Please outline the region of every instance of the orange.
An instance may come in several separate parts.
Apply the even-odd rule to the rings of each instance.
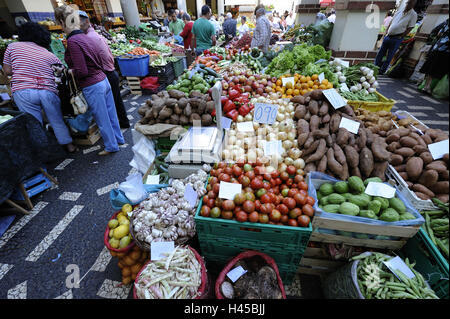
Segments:
[[[333,88],[333,84],[332,83],[328,83],[327,85],[327,89],[329,89]]]
[[[306,83],[302,83],[301,86],[302,89],[307,89],[308,88],[308,84]]]
[[[288,89],[292,89],[293,87],[292,83],[291,82],[287,82],[289,83],[286,83],[286,88]]]
[[[289,88],[289,89],[286,90],[286,94],[288,95],[292,95],[293,91],[293,90]]]
[[[324,79],[324,81],[323,79],[321,83],[325,85],[327,85],[329,83],[327,79]]]
[[[300,82],[302,83],[306,83],[307,81],[305,76],[301,76],[300,78]]]
[[[287,95],[286,98],[292,98],[294,96],[290,95]]]
[[[320,85],[320,82],[318,80],[314,80],[314,85]]]
[[[301,83],[299,82],[298,81],[295,85],[295,89],[301,89]]]
[[[279,78],[276,82],[277,87],[278,86],[281,86],[282,82]]]
[[[272,84],[271,88],[272,86],[272,89],[276,89],[276,84]]]
[[[301,92],[301,95],[303,95],[307,93],[309,91],[307,89],[303,89]]]
[[[288,73],[289,74],[285,74],[284,77],[290,77],[292,76]]]
[[[282,98],[286,98],[286,95],[284,94],[283,93]]]
[[[284,94],[286,90],[286,87],[282,87],[281,90],[282,93]]]
[[[307,84],[310,89],[314,84],[313,81],[309,80],[308,80]]]
[[[309,88],[308,91],[313,91],[313,89],[311,88]]]
[[[297,82],[298,80],[298,76],[296,76],[298,75],[294,76],[294,82]]]
[[[311,77],[309,76],[307,76],[306,79],[307,81],[311,81]]]
[[[318,79],[318,75],[317,74],[313,74],[311,77],[311,79],[315,81],[316,80]]]
[[[313,84],[312,89],[314,89],[314,90],[319,88],[318,85],[314,85]]]
[[[319,86],[319,90],[320,89],[322,90],[327,89],[326,85],[322,84]]]
[[[299,95],[300,93],[299,88],[298,90],[297,88],[293,90],[293,95]]]

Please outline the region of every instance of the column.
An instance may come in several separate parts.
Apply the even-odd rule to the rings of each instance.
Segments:
[[[138,10],[136,1],[124,0],[120,0],[120,2],[122,10],[125,20],[127,26],[134,26],[138,27],[140,24],[139,12]]]
[[[294,14],[296,14],[296,21],[295,19],[296,24],[300,24],[309,25],[315,22],[316,16],[317,14],[320,10],[320,5],[319,0],[298,0],[297,4],[295,8]]]
[[[220,16],[220,15],[224,13],[224,0],[217,0],[218,15]]]
[[[184,10],[182,11],[187,12],[187,10],[186,1],[182,0],[177,0],[177,6],[178,10]]]
[[[330,42],[329,47],[333,52],[333,56],[342,58],[350,62],[351,64],[363,62],[373,62],[376,55],[375,45],[382,22],[388,10],[395,8],[396,0],[381,0],[377,1],[365,0],[336,0],[335,6],[336,14],[336,21],[333,30]],[[370,9],[373,4],[374,13]]]

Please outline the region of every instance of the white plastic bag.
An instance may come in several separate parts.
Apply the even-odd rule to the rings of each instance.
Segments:
[[[146,198],[147,194],[142,181],[142,175],[138,173],[136,174],[132,174],[127,177],[125,182],[122,182],[119,186],[119,190],[123,191],[130,202],[134,205],[139,203]]]
[[[134,130],[133,135],[133,140],[135,144],[132,148],[134,155],[133,159],[129,164],[140,172],[140,173],[145,174],[154,160],[156,156],[155,146],[153,141],[142,134]]]

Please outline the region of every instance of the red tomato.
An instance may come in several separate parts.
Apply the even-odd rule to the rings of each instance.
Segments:
[[[272,178],[276,179],[280,174],[278,170],[275,170],[270,173],[270,174]]]
[[[298,225],[298,223],[296,219],[289,219],[287,223],[289,226],[297,227]]]
[[[271,208],[269,204],[262,204],[260,210],[261,213],[264,214],[269,214],[271,212]]]
[[[217,198],[216,197],[214,205],[217,207],[222,207],[223,199]]]
[[[227,173],[223,173],[219,175],[219,179],[220,181],[229,182],[231,181],[231,179],[230,175],[226,174]]]
[[[289,219],[288,215],[282,215],[280,219],[280,222],[283,224],[287,224],[287,223]]]
[[[299,183],[303,181],[304,181],[304,177],[302,175],[298,175],[298,173],[294,178],[294,182],[298,184]]]
[[[305,195],[303,196],[308,196],[308,194],[305,190],[301,189],[300,188],[299,193]]]
[[[274,201],[272,202],[276,205],[279,205],[280,204],[282,200],[282,196],[280,197],[281,196],[274,194],[276,193],[273,193],[275,197],[274,196]]]
[[[210,175],[214,177],[218,176],[217,171],[217,169],[211,169],[210,174]]]
[[[249,177],[250,180],[253,180],[255,178],[255,174],[254,170],[250,170],[252,171],[248,171],[244,174],[248,177]]]
[[[281,214],[278,210],[274,209],[274,211],[273,209],[269,215],[269,218],[271,221],[278,222],[280,221],[282,215]]]
[[[307,204],[308,204],[312,206],[314,205],[315,201],[315,199],[313,197],[309,196],[307,198]]]
[[[306,182],[303,181],[298,184],[300,189],[307,191],[308,189],[308,184],[307,186]]]
[[[289,174],[285,171],[286,172],[281,172],[280,175],[280,179],[283,181],[287,181],[289,178]]]
[[[233,201],[234,200],[227,200],[229,199],[225,200],[222,204],[222,209],[225,211],[233,211],[235,207],[235,205]]]
[[[297,190],[297,184],[295,183],[294,182],[291,186],[291,188],[293,188]]]
[[[208,199],[206,203],[206,207],[207,206],[210,208],[212,208],[216,206],[215,204],[215,200],[213,199]]]
[[[276,179],[277,185],[281,185],[282,183],[282,181],[280,177],[277,177]]]
[[[272,202],[272,200],[268,193],[264,194],[260,197],[261,204],[262,203],[264,204]]]
[[[254,202],[255,200],[255,196],[253,192],[247,192],[243,195],[245,195],[247,201],[248,200]]]
[[[221,212],[220,208],[216,207],[215,207],[213,208],[212,208],[210,212],[210,216],[214,218],[219,218],[217,217],[221,216]]]
[[[295,166],[291,165],[288,165],[286,169],[286,172],[290,175],[294,175],[296,174],[296,170]]]
[[[278,186],[272,188],[274,194],[278,195],[279,193],[280,195],[280,191]]]
[[[242,174],[243,172],[241,167],[240,169],[240,167],[236,165],[237,166],[234,166],[232,170],[233,170],[233,174],[237,177],[240,177]]]
[[[231,211],[222,211],[221,216],[222,218],[227,219],[232,219],[233,217],[233,212]]]
[[[218,168],[221,169],[223,169],[227,167],[227,166],[226,162],[219,162],[218,164]]]
[[[297,221],[300,227],[306,227],[308,226],[310,222],[310,218],[306,215],[302,215],[298,217]]]
[[[212,191],[212,190],[207,193],[208,198],[210,198],[215,199],[217,195],[214,191]]]
[[[313,217],[314,215],[314,209],[311,205],[307,204],[303,206],[302,209],[303,214],[309,216],[309,217]]]
[[[278,185],[276,181],[277,180],[272,178],[269,180],[271,187],[274,187]]]
[[[269,181],[272,179],[270,174],[267,173],[263,174],[263,176],[264,180]]]
[[[212,176],[211,178],[210,176],[209,183],[209,184],[213,185],[219,182],[218,178],[214,176]]]
[[[283,204],[284,204],[290,209],[291,209],[295,208],[296,204],[296,202],[293,198],[287,197],[283,199]]]
[[[297,219],[302,213],[301,209],[297,207],[295,208],[290,211],[289,212],[289,217],[295,219]]]
[[[239,211],[236,215],[236,220],[239,222],[246,222],[248,218],[248,217],[247,213],[243,212],[244,211]]]
[[[256,211],[260,211],[261,207],[262,204],[261,204],[260,200],[255,200],[255,209]]]
[[[243,203],[243,209],[245,212],[250,213],[254,211],[255,211],[255,203],[253,201],[247,200]]]
[[[288,192],[287,198],[288,197],[294,198],[294,195],[297,194],[298,190],[297,192],[297,189],[293,188],[291,188]]]
[[[307,202],[307,198],[304,194],[298,193],[293,196],[295,197],[293,197],[297,204],[301,206],[306,204]]]
[[[269,218],[267,214],[260,214],[259,217],[259,222],[265,224],[269,222]]]
[[[290,187],[292,186],[293,182],[293,180],[291,179],[287,179],[289,180],[285,181],[286,185]]]
[[[201,216],[205,217],[209,217],[210,216],[210,212],[211,208],[207,206],[202,206],[201,211]]]
[[[244,187],[245,187],[249,186],[251,181],[249,177],[247,176],[241,175],[242,179],[240,182],[243,186]]]
[[[224,169],[223,168],[219,168],[218,170],[217,168],[217,174],[216,172],[217,176],[217,177],[221,175],[220,174],[224,173]]]
[[[284,204],[280,204],[277,206],[277,210],[279,210],[281,214],[286,215],[287,215],[289,211],[288,207]]]
[[[215,183],[212,188],[213,192],[216,194],[218,194],[220,189],[220,183]]]
[[[254,211],[255,212],[250,213],[248,217],[248,220],[251,222],[255,223],[259,221],[259,216],[258,212]]]
[[[236,163],[238,166],[242,168],[245,164],[245,160],[241,158],[242,159],[238,159]]]
[[[258,189],[263,188],[263,184],[260,180],[255,178],[251,181],[250,185],[252,189]]]
[[[245,202],[246,198],[244,194],[242,193],[240,193],[235,195],[234,200],[235,205],[241,205]]]
[[[206,189],[208,192],[212,190],[212,186],[209,182],[208,185],[207,184]]]
[[[233,168],[229,166],[228,166],[224,169],[224,173],[226,173],[228,175],[232,175],[233,173]]]
[[[281,193],[284,189],[288,189],[289,191],[289,187],[287,185],[283,184],[280,186]]]
[[[263,184],[263,188],[267,190],[271,188],[271,184],[267,181],[264,181]]]

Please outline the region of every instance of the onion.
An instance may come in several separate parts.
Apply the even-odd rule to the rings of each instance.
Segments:
[[[298,175],[302,175],[302,176],[306,174],[304,173],[303,169],[297,169],[297,173]]]
[[[279,132],[278,135],[278,140],[284,141],[285,140],[288,138],[288,134],[287,133],[282,131],[283,132]]]
[[[279,166],[279,171],[281,172],[285,172],[287,168],[287,164],[283,163],[282,162]]]
[[[295,160],[299,158],[300,158],[301,154],[300,152],[302,152],[297,148],[291,148],[288,153],[289,157],[290,157]]]
[[[362,84],[362,88],[363,87],[366,89],[370,88],[370,84],[367,82],[363,82]]]
[[[369,94],[370,93],[374,93],[376,90],[376,89],[371,87],[371,88],[368,89]]]
[[[293,165],[298,169],[303,169],[305,167],[305,163],[303,159],[301,158],[297,158],[296,160],[295,158]]]
[[[295,111],[295,108],[293,104],[291,103],[289,103],[286,108],[287,112],[288,112],[290,113]]]
[[[372,85],[373,88],[377,88],[379,85],[377,81],[375,81]]]
[[[228,160],[230,158],[231,154],[231,153],[228,149],[224,149],[222,152],[222,158],[226,160]]]
[[[254,130],[258,130],[260,128],[260,124],[257,122],[253,122],[253,126]]]
[[[260,158],[264,156],[264,152],[263,149],[259,148],[256,149],[256,154],[258,158]]]
[[[275,133],[271,132],[267,135],[267,136],[266,140],[268,141],[272,141],[277,140],[277,137]]]
[[[284,113],[282,113],[278,112],[276,117],[277,121],[282,121],[286,118],[285,117]]]
[[[278,109],[278,114],[280,113],[284,113],[283,114],[286,112],[286,108],[283,106],[279,106]]]
[[[360,78],[360,82],[362,83],[366,81],[366,76],[365,78],[364,76]]]
[[[284,163],[287,165],[293,165],[294,161],[292,158],[288,157],[284,158]]]
[[[296,136],[296,132],[290,131],[292,132],[288,132],[287,135],[287,139],[291,141],[294,141]]]
[[[253,120],[253,116],[249,113],[244,117],[245,121],[252,121]]]
[[[244,117],[242,115],[238,115],[237,120],[237,122],[244,122]]]
[[[293,147],[293,142],[289,140],[286,140],[282,142],[282,144],[283,148],[288,149],[288,150]]]
[[[237,139],[236,136],[232,135],[233,136],[229,136],[228,140],[228,144],[231,145],[237,144],[236,143]]]
[[[249,150],[247,154],[248,161],[251,162],[256,162],[257,155],[256,150]]]
[[[346,77],[342,75],[338,77],[338,78],[341,83],[346,82]]]

